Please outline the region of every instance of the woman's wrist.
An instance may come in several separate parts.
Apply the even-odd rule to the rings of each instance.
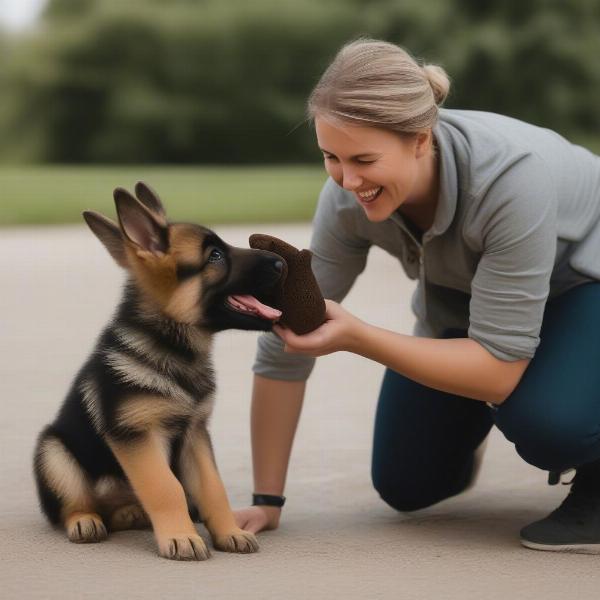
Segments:
[[[357,354],[361,354],[369,337],[369,333],[372,326],[365,322],[357,318],[356,321],[351,328],[348,335],[348,341],[345,350]]]

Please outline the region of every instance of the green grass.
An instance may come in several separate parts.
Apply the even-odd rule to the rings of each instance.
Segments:
[[[322,166],[309,166],[205,167],[133,166],[122,167],[86,166],[50,166],[0,167],[0,225],[82,223],[81,211],[92,208],[111,217],[115,215],[111,191],[118,186],[132,190],[136,181],[143,180],[158,192],[166,206],[170,219],[208,224],[306,221],[311,219],[320,189],[326,177]]]
[[[144,180],[159,193],[165,204],[171,221],[190,221],[208,225],[232,223],[257,223],[307,221],[312,217],[320,189],[326,177],[324,169],[318,165],[303,166],[200,167],[162,166],[0,166],[0,226],[40,224],[82,223],[81,211],[91,208],[114,218],[115,213],[111,190],[119,186],[132,190],[136,181]],[[600,155],[600,138],[591,137],[576,141]]]

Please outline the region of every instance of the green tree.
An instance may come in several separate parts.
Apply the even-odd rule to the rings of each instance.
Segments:
[[[173,0],[50,0],[39,29],[2,47],[0,67],[0,158],[58,162],[176,162],[241,163],[305,161],[318,159],[313,134],[304,122],[305,98],[341,44],[358,36],[370,36],[398,43],[419,57],[444,66],[454,81],[447,106],[500,112],[552,128],[568,136],[581,137],[600,130],[600,112],[597,108],[600,86],[600,8],[597,0],[508,0],[502,3],[465,0],[332,0],[326,3],[315,0]]]

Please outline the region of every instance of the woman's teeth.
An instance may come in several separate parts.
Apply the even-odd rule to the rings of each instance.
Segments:
[[[360,199],[368,201],[374,199],[379,193],[382,189],[382,187],[378,187],[362,192],[357,192],[357,196],[358,195]]]

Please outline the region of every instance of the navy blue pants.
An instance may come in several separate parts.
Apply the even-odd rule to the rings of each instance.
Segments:
[[[561,471],[600,459],[600,283],[588,283],[577,287],[548,302],[545,311],[538,349],[517,387],[504,403],[492,409],[483,402],[438,391],[419,384],[391,370],[386,371],[380,392],[375,423],[372,469],[373,485],[386,503],[399,510],[408,511],[425,507],[462,492],[469,482],[472,474],[474,452],[495,423],[525,461],[543,470]],[[447,337],[462,337],[466,332],[448,332]]]

